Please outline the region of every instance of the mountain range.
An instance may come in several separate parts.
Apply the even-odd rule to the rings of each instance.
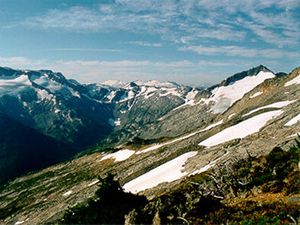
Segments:
[[[1,169],[0,180],[3,185],[0,195],[0,221],[6,224],[21,222],[31,224],[37,224],[56,221],[68,207],[84,201],[92,196],[96,189],[97,177],[114,172],[126,191],[134,193],[142,193],[152,199],[176,188],[180,183],[233,159],[241,159],[249,155],[265,155],[277,146],[288,148],[300,130],[299,103],[300,95],[300,67],[287,74],[274,72],[262,65],[255,68],[232,75],[218,84],[207,88],[190,87],[172,82],[142,81],[127,82],[115,81],[107,81],[101,84],[81,84],[74,80],[68,80],[62,74],[48,70],[26,71],[0,67],[0,163]],[[30,173],[20,178],[16,177],[35,170],[41,171]]]

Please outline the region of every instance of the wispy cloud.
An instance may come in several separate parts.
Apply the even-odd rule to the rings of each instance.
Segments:
[[[229,41],[246,41],[248,35],[252,33],[261,41],[279,46],[291,45],[295,45],[299,44],[299,34],[300,24],[298,15],[300,8],[300,4],[298,0],[268,0],[264,1],[252,0],[244,1],[240,0],[236,1],[222,0],[218,1],[202,0],[182,0],[178,1],[168,0],[163,1],[153,0],[149,1],[131,0],[117,0],[110,4],[100,4],[96,7],[92,8],[82,7],[77,6],[66,9],[57,9],[49,10],[46,14],[26,19],[23,25],[34,28],[51,29],[61,29],[80,32],[88,31],[97,32],[108,32],[114,30],[124,30],[134,32],[144,32],[158,34],[164,39],[178,43],[194,42],[209,39]],[[277,13],[274,16],[274,9]]]
[[[146,47],[162,47],[162,43],[154,43],[143,41],[131,41],[129,42],[124,42],[125,44],[136,45]]]
[[[179,50],[184,51],[189,51],[197,53],[200,55],[218,55],[235,56],[239,56],[253,58],[253,57],[268,58],[279,58],[286,57],[291,58],[300,57],[300,53],[296,51],[290,52],[292,51],[287,51],[280,49],[258,49],[235,46],[227,45],[229,46],[204,46],[198,45],[200,46],[191,46],[180,48],[179,49]]]
[[[71,48],[53,48],[47,50],[59,52],[74,52],[72,59],[83,59],[81,60],[65,60],[50,62],[19,57],[11,58],[0,58],[0,63],[18,68],[23,65],[27,68],[48,68],[61,71],[84,82],[93,82],[111,79],[131,80],[138,79],[169,79],[181,82],[188,82],[189,78],[194,81],[215,82],[226,71],[230,72],[237,71],[268,62],[272,65],[284,65],[292,61],[289,66],[297,64],[300,57],[300,21],[299,17],[300,5],[299,0],[220,0],[216,1],[208,0],[114,0],[112,1],[99,1],[99,4],[93,5],[63,7],[37,12],[37,14],[7,26],[11,30],[15,26],[46,33],[54,31],[59,34],[63,34],[62,38],[69,38],[75,31],[78,36],[84,33],[85,37],[93,39],[93,44],[97,35],[113,37],[107,44],[101,43],[102,48],[97,49],[81,48],[75,45]],[[86,60],[84,56],[92,52],[108,52],[112,61]],[[159,62],[159,52],[164,56],[170,56],[171,62]],[[135,49],[136,57],[128,57],[128,53],[134,46],[141,46]],[[144,54],[151,47],[155,54],[148,56]],[[138,56],[142,55],[142,60],[136,60]],[[126,52],[126,56],[117,53]],[[119,46],[121,50],[113,48]],[[113,45],[115,40],[118,45]]]
[[[50,49],[46,49],[49,51],[53,51],[70,52],[104,52],[119,53],[124,51],[120,49],[105,49],[89,48],[54,48]]]
[[[1,57],[0,55],[0,65],[3,66],[11,67],[17,69],[27,69],[31,68],[35,69],[39,68],[41,69],[46,63],[46,61],[44,60],[34,60],[24,57]]]

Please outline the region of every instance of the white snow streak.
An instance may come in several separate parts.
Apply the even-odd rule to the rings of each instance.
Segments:
[[[300,131],[299,133],[294,134],[287,137],[287,138],[296,137],[300,135]]]
[[[268,121],[282,114],[284,112],[281,110],[275,110],[277,111],[272,111],[264,113],[258,115],[241,122],[233,126],[227,128],[218,133],[199,143],[199,145],[210,147],[238,138],[243,138],[247,136],[257,132],[263,127],[267,124]]]
[[[87,185],[89,187],[90,187],[98,183],[100,181],[98,179],[94,181]]]
[[[62,195],[65,197],[71,196],[70,195],[74,192],[70,190],[66,192]]]
[[[284,86],[286,87],[294,84],[300,84],[300,73],[298,76],[291,80],[287,82],[286,82]]]
[[[39,96],[41,100],[46,100],[44,99],[48,100],[52,100],[53,96],[54,97],[53,95],[48,93],[46,90],[42,89],[37,89],[36,91]]]
[[[250,98],[254,98],[261,95],[262,94],[264,93],[262,92],[258,92],[254,93],[254,94],[250,96]]]
[[[103,157],[100,161],[102,161],[108,159],[114,159],[115,162],[123,161],[127,159],[135,153],[135,151],[127,149],[123,149],[125,150],[121,150],[114,153],[109,154]]]
[[[140,154],[148,152],[154,150],[158,149],[166,145],[172,144],[177,142],[180,141],[184,140],[193,136],[199,133],[212,129],[212,128],[217,126],[223,123],[223,120],[222,120],[210,125],[203,129],[189,134],[178,138],[171,141],[160,144],[157,144],[147,148],[140,151],[136,152],[136,154]]]
[[[175,111],[179,109],[188,105],[189,106],[193,106],[197,104],[196,102],[195,104],[195,97],[197,96],[198,92],[197,90],[193,89],[189,92],[188,92],[184,100],[186,101],[181,105],[173,109],[172,111]]]
[[[300,122],[300,114],[297,115],[297,116],[293,118],[284,125],[285,126],[292,126],[299,122]]]
[[[270,108],[282,108],[289,105],[290,104],[296,101],[297,100],[293,100],[289,101],[282,101],[274,103],[261,107],[255,109],[249,112],[248,113],[243,115],[243,117],[247,116],[254,113],[255,112],[256,112],[263,109]]]
[[[126,192],[137,193],[144,190],[155,187],[156,186],[162,183],[167,182],[171,182],[179,179],[186,175],[187,175],[187,173],[181,171],[184,169],[184,165],[188,159],[194,156],[198,153],[197,151],[193,151],[184,154],[159,166],[156,168],[136,178],[125,184],[123,187]]]
[[[235,113],[233,113],[229,115],[228,118],[229,119],[230,119],[235,115],[237,114]]]

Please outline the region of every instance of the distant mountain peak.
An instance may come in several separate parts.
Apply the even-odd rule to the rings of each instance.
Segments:
[[[179,87],[180,85],[174,82],[167,81],[163,82],[156,80],[150,80],[148,81],[143,83],[144,86],[159,87],[175,88]]]
[[[21,71],[16,70],[6,67],[0,67],[0,77],[8,77],[21,74]]]
[[[108,80],[101,83],[102,84],[108,86],[114,87],[117,88],[122,88],[128,84],[128,82],[117,80]]]
[[[100,84],[116,88],[121,88],[126,89],[132,87],[139,86],[143,86],[160,88],[164,87],[165,88],[177,88],[181,86],[182,85],[177,84],[176,82],[166,81],[151,80],[147,81],[135,80],[137,81],[128,82],[117,80],[108,80],[103,82]]]

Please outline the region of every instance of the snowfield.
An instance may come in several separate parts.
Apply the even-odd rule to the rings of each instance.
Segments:
[[[31,82],[29,80],[27,75],[21,75],[17,77],[16,77],[13,79],[3,79],[1,76],[0,81],[0,95],[11,94],[12,94],[24,89],[24,88],[29,87],[31,86]]]
[[[285,126],[292,126],[299,122],[300,122],[300,114],[297,115],[297,116],[293,118],[284,125]]]
[[[257,108],[253,110],[252,110],[246,114],[243,115],[243,117],[247,116],[254,113],[255,112],[256,112],[263,109],[272,108],[282,108],[289,105],[290,104],[296,101],[297,100],[292,100],[290,101],[282,101],[274,103],[261,107]]]
[[[286,87],[294,84],[300,84],[300,73],[298,76],[291,80],[285,83],[287,84],[283,85]]]
[[[175,111],[186,106],[193,106],[201,102],[195,103],[195,99],[197,95],[200,92],[197,90],[193,89],[189,92],[188,92],[185,98],[185,102],[181,105],[173,109],[172,111]]]
[[[215,104],[211,110],[215,113],[221,113],[225,111],[237,101],[239,100],[247,93],[263,82],[267,79],[276,77],[273,73],[269,72],[265,72],[261,71],[255,76],[249,76],[237,81],[230,85],[217,87],[216,88],[212,90],[212,96],[204,102],[208,103],[211,101],[215,102]]]
[[[199,145],[207,147],[211,147],[225,142],[239,138],[243,138],[247,136],[257,132],[263,127],[267,124],[268,121],[282,114],[284,112],[281,110],[275,110],[277,111],[272,111],[264,113],[258,115],[241,122],[237,124],[227,128],[218,133],[199,143]]]
[[[123,149],[125,150],[122,150],[106,155],[103,157],[102,157],[100,161],[106,160],[109,159],[114,159],[115,162],[123,161],[127,159],[135,153],[135,151],[127,149]]]
[[[184,154],[159,166],[156,168],[132,180],[124,185],[123,187],[126,192],[137,193],[156,186],[162,183],[167,182],[171,182],[179,179],[187,175],[187,173],[181,171],[184,169],[184,165],[188,159],[194,156],[198,153],[197,151],[193,151]]]

